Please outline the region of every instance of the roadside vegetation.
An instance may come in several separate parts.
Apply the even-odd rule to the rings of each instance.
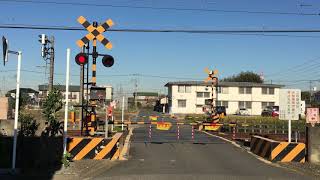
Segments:
[[[220,123],[224,124],[235,123],[239,126],[244,126],[248,127],[253,126],[266,126],[275,128],[275,127],[279,128],[286,129],[288,125],[288,121],[284,120],[280,120],[277,118],[272,117],[252,116],[245,116],[229,115],[220,120]],[[203,121],[206,117],[206,116],[199,114],[189,114],[184,117],[184,122],[189,123],[200,121]],[[305,119],[300,119],[302,120],[292,121],[292,129],[296,129],[302,131],[306,130],[305,129]]]

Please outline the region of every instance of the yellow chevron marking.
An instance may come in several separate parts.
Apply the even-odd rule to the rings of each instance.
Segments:
[[[79,160],[81,159],[94,148],[104,139],[102,138],[93,138],[74,158],[74,160]]]
[[[120,154],[120,150],[119,147],[111,159],[113,161],[118,159]]]
[[[106,148],[104,148],[93,158],[97,160],[98,159],[103,159],[112,149],[116,144],[121,136],[122,136],[122,133],[116,133],[113,137],[111,141],[104,147]]]
[[[67,151],[69,152],[80,143],[83,139],[84,138],[72,138],[70,142],[70,143],[67,144],[69,145]]]
[[[298,145],[288,153],[281,161],[282,162],[291,162],[301,151],[305,149],[305,144],[301,143],[298,143],[300,144],[296,144]]]
[[[272,160],[280,153],[287,147],[289,143],[287,142],[280,142],[280,143],[276,148],[272,150],[271,155],[271,160]]]

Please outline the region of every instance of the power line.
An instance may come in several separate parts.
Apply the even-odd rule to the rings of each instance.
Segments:
[[[167,79],[177,79],[195,81],[202,81],[202,79],[189,78],[185,77],[167,76],[152,75],[144,74],[105,74],[102,76],[111,76],[109,77],[121,76],[126,77],[131,76],[129,77],[136,76],[148,78],[152,78]],[[274,82],[304,82],[315,81],[319,81],[320,83],[320,79],[299,79],[295,80],[271,80]],[[44,73],[40,71],[26,70],[23,69],[20,71],[27,72],[41,74],[43,74]],[[5,71],[0,71],[1,72],[14,72],[17,70],[3,70]],[[55,73],[55,75],[61,75],[65,76],[65,74],[61,74]],[[80,76],[78,75],[71,75],[74,76]],[[268,81],[267,79],[266,81]]]
[[[132,76],[148,78],[168,79],[173,79],[190,80],[201,80],[199,79],[183,77],[167,76],[152,75],[144,74],[101,74],[101,76],[116,77],[132,77]],[[22,72],[26,72],[30,73],[41,74],[41,76],[44,72],[43,71],[39,71],[31,70],[21,69]],[[3,73],[10,72],[16,72],[16,70],[1,70],[0,73],[3,72]],[[54,73],[54,75],[63,76],[65,76],[65,74],[59,73]],[[70,74],[70,76],[77,77],[79,77],[79,75],[75,74]]]
[[[142,33],[140,32],[149,33],[191,33],[208,34],[231,33],[229,34],[238,33],[320,33],[320,29],[242,29],[244,30],[238,29],[229,30],[221,29],[222,30],[216,29],[201,30],[191,29],[138,29],[122,28],[120,29],[108,29],[108,31],[113,32],[135,32]],[[52,30],[73,31],[87,31],[82,27],[60,26],[37,25],[25,24],[0,24],[0,28],[5,29],[14,29],[47,30]],[[259,34],[254,34],[257,35],[261,35]]]
[[[275,30],[277,29],[271,30],[195,30],[189,29],[191,30],[169,29],[134,29],[124,28],[122,29],[110,29],[107,31],[116,32],[139,33],[178,33],[201,34],[223,35],[250,36],[254,36],[277,37],[285,37],[308,38],[320,38],[320,36],[302,35],[296,35],[290,33],[320,33],[320,29],[283,29]],[[19,24],[0,24],[0,29],[18,29],[37,30],[41,30],[64,31],[84,31],[86,30],[80,27],[60,26],[35,25]],[[273,34],[275,33],[282,33],[280,34]],[[285,33],[289,33],[291,34],[283,34]]]
[[[315,61],[318,61],[320,58],[320,57],[316,57],[316,58],[309,60],[306,61],[300,64],[296,65],[293,66],[281,71],[275,72],[277,73],[266,74],[266,76],[272,76],[270,77],[280,75],[282,76],[286,74],[294,72],[298,72],[303,69],[310,66],[311,65],[313,68],[313,66],[318,64],[320,63]],[[315,62],[317,62],[313,64],[308,64],[311,63],[312,63]],[[287,72],[284,72],[285,71]]]
[[[289,12],[269,11],[259,11],[239,10],[233,10],[217,9],[197,8],[185,8],[165,7],[141,6],[125,5],[104,4],[83,3],[69,2],[46,1],[25,0],[0,0],[0,1],[4,2],[15,3],[26,3],[39,5],[42,4],[47,4],[77,6],[85,6],[102,7],[121,8],[142,9],[160,10],[181,11],[191,11],[206,12],[210,12],[231,13],[237,13],[256,14],[260,14],[279,15],[285,15],[306,16],[319,16],[320,14],[320,13],[309,13]]]

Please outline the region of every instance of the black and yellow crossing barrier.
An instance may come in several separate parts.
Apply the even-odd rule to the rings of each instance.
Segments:
[[[145,121],[147,122],[143,121],[124,121],[123,123],[119,121],[112,122],[115,124],[150,124],[157,125],[159,123],[164,123],[161,121]],[[187,123],[181,122],[177,122],[175,123],[171,123],[174,125],[196,125],[199,123]]]
[[[73,160],[92,159],[98,160],[105,159],[117,159],[120,153],[120,150],[118,146],[119,141],[123,134],[121,133],[117,133],[111,138],[113,139],[109,139],[94,137],[69,137],[68,140],[67,147],[67,151],[72,155],[73,159]]]
[[[269,160],[273,162],[299,162],[304,163],[305,161],[306,151],[306,147],[304,143],[297,143],[281,142],[259,136],[252,136],[251,138],[250,149],[253,153]]]

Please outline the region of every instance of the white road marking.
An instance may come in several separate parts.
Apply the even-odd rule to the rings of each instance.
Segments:
[[[255,157],[259,160],[267,164],[272,165],[278,167],[280,166],[278,165],[259,156],[258,156],[250,151],[251,150],[248,150],[242,147],[238,144],[235,142],[225,138],[215,135],[209,133],[204,131],[200,131],[210,136],[215,137],[228,142],[237,147],[243,149],[249,154],[253,155]]]

